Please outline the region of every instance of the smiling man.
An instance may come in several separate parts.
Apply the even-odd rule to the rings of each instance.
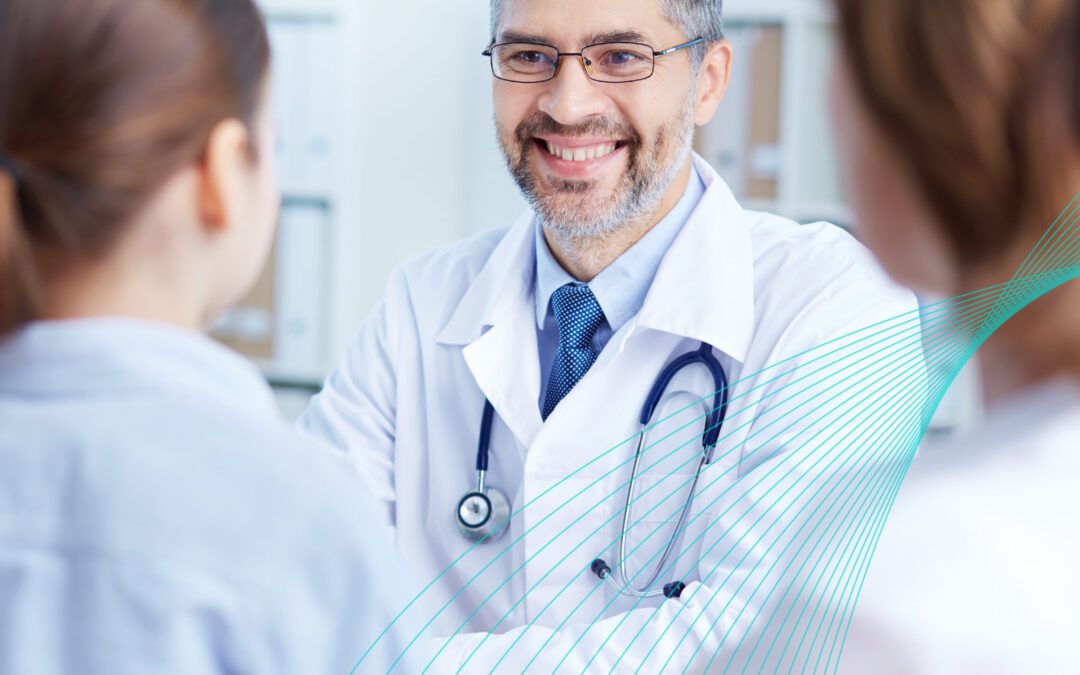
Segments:
[[[735,654],[750,622],[778,602],[768,570],[785,569],[782,555],[747,523],[792,523],[799,500],[782,497],[770,470],[790,454],[785,442],[799,432],[798,420],[781,433],[767,430],[791,377],[761,371],[779,362],[796,367],[806,349],[915,308],[914,298],[891,287],[859,244],[836,226],[805,225],[742,209],[716,172],[691,150],[695,127],[709,123],[724,95],[733,54],[722,33],[721,0],[492,0],[492,41],[484,53],[492,69],[496,131],[508,168],[532,208],[511,226],[408,261],[391,278],[387,295],[361,331],[345,360],[301,420],[301,427],[342,447],[368,475],[402,551],[421,569],[441,636],[439,667],[519,670],[530,663],[540,672],[625,666],[701,668],[716,654]],[[633,463],[644,403],[654,397],[652,424],[640,466]],[[739,405],[726,410],[720,390]],[[622,522],[628,499],[635,517]]]

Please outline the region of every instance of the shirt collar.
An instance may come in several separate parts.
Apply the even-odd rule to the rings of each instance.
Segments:
[[[594,294],[612,331],[616,332],[638,313],[666,253],[705,193],[704,183],[696,167],[692,167],[690,179],[681,198],[668,214],[631,247],[587,284]],[[538,328],[543,329],[550,311],[550,300],[553,293],[566,284],[586,285],[573,278],[555,259],[548,246],[542,232],[542,227],[537,219],[535,227],[536,273],[535,313]]]
[[[173,393],[182,396],[215,401],[233,408],[240,407],[259,414],[277,417],[276,407],[271,390],[255,366],[227,348],[198,333],[172,326],[130,318],[107,317],[37,322],[31,323],[0,343],[0,391],[36,395],[93,394],[119,392]]]

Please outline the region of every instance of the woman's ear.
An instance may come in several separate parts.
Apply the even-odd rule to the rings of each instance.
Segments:
[[[722,100],[730,78],[732,58],[732,50],[730,42],[722,40],[711,45],[700,67],[697,79],[697,92],[694,121],[697,126],[704,126],[712,120],[719,105]]]
[[[217,124],[211,132],[204,156],[199,167],[199,214],[204,227],[210,230],[221,231],[232,227],[238,211],[244,185],[243,176],[250,171],[251,156],[250,151],[252,140],[246,126],[237,119],[228,119]]]

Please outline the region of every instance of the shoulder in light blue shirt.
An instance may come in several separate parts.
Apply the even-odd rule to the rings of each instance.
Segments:
[[[401,589],[402,572],[387,531],[372,524],[374,509],[363,482],[335,452],[299,435],[278,419],[269,388],[252,365],[203,336],[160,325],[122,319],[41,322],[0,343],[0,673],[283,673],[348,672],[393,616],[396,599],[412,595]],[[403,645],[390,634],[365,665],[382,672]]]
[[[586,284],[576,280],[558,263],[547,244],[538,220],[535,228],[536,270],[535,300],[541,380],[538,405],[542,406],[552,365],[558,345],[558,327],[550,302],[553,293],[565,284],[588,285],[604,313],[605,321],[597,332],[593,343],[598,353],[602,351],[613,335],[639,312],[663,258],[705,193],[705,185],[695,167],[692,172],[685,192],[672,210],[637,242],[591,281]]]

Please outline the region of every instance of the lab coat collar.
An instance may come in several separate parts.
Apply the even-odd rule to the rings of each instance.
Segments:
[[[34,322],[0,342],[0,391],[32,396],[73,395],[144,394],[148,396],[174,396],[178,400],[209,400],[220,406],[268,417],[277,417],[277,409],[271,390],[255,366],[227,348],[196,332],[159,323],[119,317]]]
[[[753,247],[744,212],[726,184],[710,165],[695,154],[693,161],[706,187],[704,195],[663,259],[636,320],[636,328],[647,328],[708,343],[736,361],[744,362],[750,345],[755,324]]]
[[[536,401],[540,382],[536,328],[532,318],[535,259],[532,213],[519,220],[503,237],[466,291],[450,319],[435,339],[442,344],[462,346],[462,355],[477,385],[519,442],[519,449],[530,446],[543,424]]]
[[[440,344],[461,346],[472,342],[483,334],[486,329],[496,324],[500,318],[513,314],[517,303],[532,300],[535,272],[535,252],[533,236],[535,215],[530,211],[521,216],[502,238],[466,291],[449,319],[436,337]]]
[[[754,323],[752,247],[742,211],[722,180],[705,162],[695,157],[696,165],[706,188],[704,196],[665,256],[638,316],[619,331],[615,351],[610,342],[594,369],[621,352],[629,336],[642,327],[707,342],[737,361],[744,361]],[[494,248],[435,339],[441,344],[462,347],[462,355],[477,385],[521,444],[518,450],[531,445],[544,425],[536,402],[540,384],[534,301],[536,255],[533,212],[521,216]]]
[[[630,326],[656,330],[709,343],[738,362],[744,361],[752,338],[755,319],[753,247],[744,212],[725,182],[708,163],[695,154],[693,160],[706,191],[663,259],[639,313]],[[468,345],[502,317],[516,315],[517,303],[532,301],[536,260],[533,211],[526,212],[499,242],[437,338],[441,344]],[[620,347],[633,331],[621,331]]]

